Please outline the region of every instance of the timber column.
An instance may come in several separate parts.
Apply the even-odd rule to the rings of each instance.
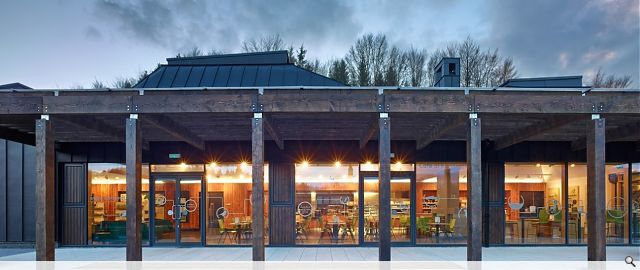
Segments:
[[[476,113],[469,114],[468,133],[466,145],[467,155],[466,153],[467,165],[468,192],[469,196],[467,210],[467,261],[481,261],[482,259],[482,205],[482,182],[481,141],[481,120]]]
[[[264,153],[263,122],[262,113],[254,113],[254,116],[252,120],[252,194],[251,198],[252,202],[252,257],[253,261],[265,261],[264,236]]]
[[[141,169],[142,143],[140,129],[140,125],[137,114],[131,114],[126,121],[125,135],[126,147],[125,151],[126,153],[126,211],[127,215],[126,224],[126,234],[127,238],[126,253],[126,261],[142,261],[141,224]]]
[[[606,261],[606,230],[605,226],[606,214],[605,183],[605,119],[601,118],[599,114],[594,114],[588,124],[587,129],[587,141],[586,145],[587,149],[587,204],[589,208],[589,213],[587,216],[587,223],[589,231],[587,238],[588,240],[588,261]]]
[[[49,115],[42,115],[40,119],[36,120],[36,126],[35,130],[36,136],[36,184],[35,188],[36,194],[36,246],[36,261],[55,261],[55,231],[54,208],[55,204],[54,195],[54,165],[55,161],[53,131]]]
[[[390,120],[387,113],[380,113],[379,126],[379,199],[379,261],[391,261],[391,226],[390,185],[391,176],[390,169]]]

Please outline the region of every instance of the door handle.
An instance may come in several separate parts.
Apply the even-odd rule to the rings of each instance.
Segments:
[[[179,205],[175,205],[175,203],[172,207],[172,212],[173,210],[172,217],[174,220],[178,220],[181,219],[181,206]]]

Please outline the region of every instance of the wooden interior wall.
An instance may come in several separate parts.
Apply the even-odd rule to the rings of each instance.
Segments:
[[[295,244],[295,198],[294,194],[295,188],[294,182],[295,178],[295,169],[294,164],[288,164],[270,164],[269,169],[269,188],[270,192],[269,219],[269,241],[270,245],[276,246],[291,245]]]

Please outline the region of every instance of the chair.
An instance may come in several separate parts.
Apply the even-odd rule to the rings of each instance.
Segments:
[[[535,238],[536,242],[541,235],[546,236],[548,236],[548,232],[551,227],[550,226],[550,216],[547,210],[543,208],[539,210],[538,215],[538,221],[536,222],[532,222],[531,224],[535,229]]]
[[[341,237],[344,241],[344,238],[348,235],[349,235],[351,239],[355,244],[355,235],[353,230],[355,222],[355,218],[348,218],[346,222],[345,226],[343,229],[342,237]]]
[[[319,216],[318,219],[319,229],[320,227],[321,233],[318,242],[319,244],[326,233],[329,236],[330,240],[333,240],[333,233],[332,229],[329,224],[325,222],[322,216]]]
[[[456,220],[455,218],[451,218],[447,227],[445,231],[445,233],[449,236],[450,240],[454,240],[455,236]]]
[[[228,230],[225,226],[224,220],[222,219],[218,219],[219,228],[219,232],[220,236],[219,239],[218,244],[224,243],[224,242],[227,238],[231,240],[232,240],[232,238],[231,234],[235,235],[237,234],[237,230],[229,229]]]
[[[303,240],[301,237],[304,236],[304,240],[309,240],[308,239],[308,231],[310,220],[309,218],[303,218],[302,222],[296,227],[296,239],[300,239]]]
[[[402,233],[404,236],[409,237],[410,225],[410,216],[406,215],[402,215],[401,217],[400,215],[400,225]]]
[[[617,232],[622,230],[618,229],[618,228],[624,224],[624,211],[619,209],[615,209],[611,210],[607,210],[606,213],[607,234],[607,238],[612,237],[617,238],[615,237],[619,237]],[[613,233],[610,231],[613,230]]]

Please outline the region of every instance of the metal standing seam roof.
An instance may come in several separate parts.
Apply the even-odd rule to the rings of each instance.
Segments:
[[[200,57],[168,58],[168,64],[160,66],[137,84],[133,88],[173,88],[196,87],[251,87],[284,86],[345,86],[344,84],[324,76],[294,65],[288,62],[288,56],[286,51],[240,54],[232,54]]]

